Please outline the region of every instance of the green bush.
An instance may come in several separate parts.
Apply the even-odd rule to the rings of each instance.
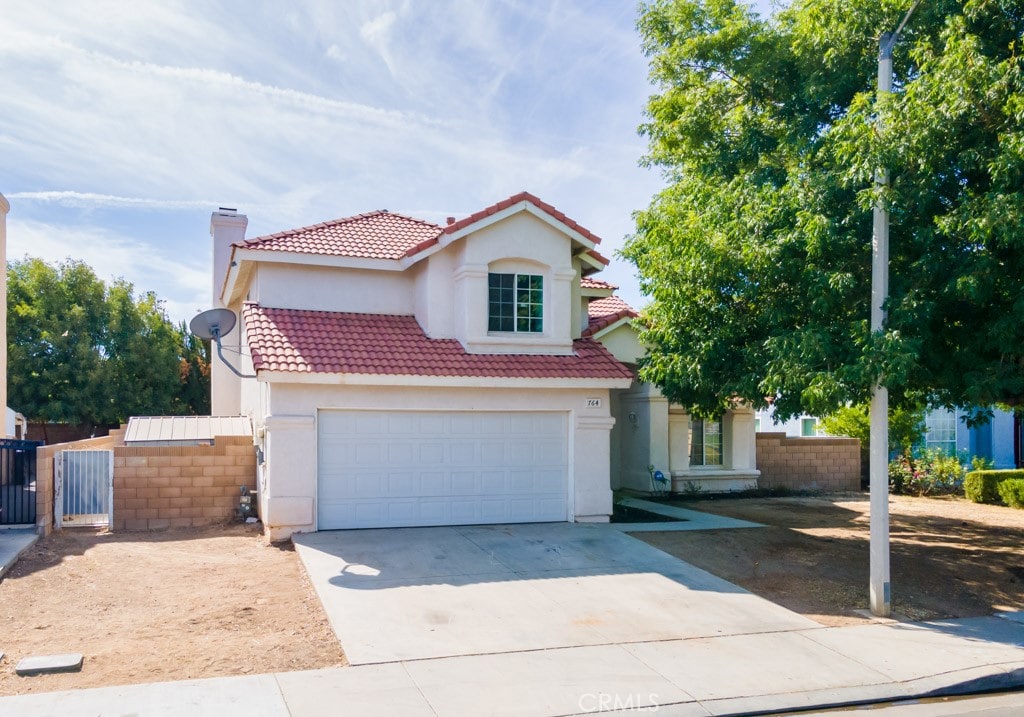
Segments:
[[[1024,478],[1007,478],[998,483],[998,492],[1004,503],[1011,507],[1018,508],[1024,508]]]
[[[903,455],[889,463],[889,479],[890,489],[893,493],[922,496],[957,494],[962,490],[964,479],[964,469],[957,457],[948,455],[939,449],[922,449],[912,456]]]
[[[1008,479],[1024,479],[1024,470],[1016,469],[1012,470],[980,470],[968,472],[964,481],[964,489],[966,497],[973,502],[998,504],[1002,502],[999,490],[999,484]]]

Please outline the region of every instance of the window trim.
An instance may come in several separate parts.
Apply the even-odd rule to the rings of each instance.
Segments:
[[[488,271],[487,280],[488,299],[487,328],[488,334],[541,336],[545,334],[545,302],[544,275],[539,273]],[[494,290],[501,292],[512,291],[511,302],[506,302],[502,296],[496,301],[491,297]],[[494,286],[494,279],[500,277],[510,277],[511,286]],[[494,324],[507,320],[511,322],[511,329],[493,328]],[[512,316],[505,316],[500,309],[505,306],[511,306]],[[527,328],[520,328],[520,322],[526,322]],[[500,308],[496,314],[494,310],[496,305]],[[520,311],[525,308],[525,315],[521,315]]]
[[[958,416],[955,410],[938,408],[927,411],[925,418],[925,425],[924,444],[927,449],[938,448],[948,455],[957,456],[957,426]],[[940,440],[931,437],[933,430],[946,432],[952,430],[952,437]],[[946,425],[928,425],[935,419],[939,419]]]

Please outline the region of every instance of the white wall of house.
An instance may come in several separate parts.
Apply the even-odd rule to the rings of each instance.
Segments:
[[[248,299],[267,307],[304,310],[403,315],[414,314],[414,280],[405,273],[351,268],[343,269],[319,266],[306,266],[295,264],[261,262],[255,271]]]
[[[211,215],[210,232],[213,242],[211,308],[231,308],[238,315],[237,306],[228,307],[222,299],[222,291],[231,260],[231,243],[244,240],[247,223],[247,217],[232,210],[221,209]],[[241,403],[241,381],[217,356],[211,362],[211,415],[239,415]],[[224,353],[228,360],[235,361],[242,351],[241,330],[237,328],[221,341],[224,347],[232,350]]]
[[[608,462],[610,433],[614,422],[609,413],[608,389],[554,388],[511,388],[329,385],[310,383],[285,383],[275,381],[269,388],[269,414],[263,419],[265,450],[268,457],[261,494],[261,515],[272,539],[284,539],[293,532],[316,530],[317,473],[317,420],[319,411],[329,409],[452,411],[553,411],[568,415],[570,468],[571,519],[578,521],[606,521],[611,512],[610,466]],[[600,406],[588,408],[588,399],[599,399]]]
[[[463,248],[453,274],[455,286],[454,321],[455,336],[469,353],[505,354],[510,353],[561,354],[566,355],[572,353],[572,283],[577,274],[572,263],[572,250],[570,238],[528,212],[524,211],[479,229],[461,240]],[[488,276],[490,272],[540,274],[543,278],[544,323],[543,333],[526,335],[488,332]]]
[[[0,347],[3,347],[0,351],[0,406],[7,407],[7,273],[5,268],[0,277]],[[10,208],[10,204],[4,196],[0,193],[0,262],[6,268],[6,221]],[[7,436],[14,435],[8,428]]]
[[[806,413],[783,421],[776,422],[774,408],[758,409],[755,416],[758,432],[781,432],[791,437],[824,435],[820,428],[819,419]]]

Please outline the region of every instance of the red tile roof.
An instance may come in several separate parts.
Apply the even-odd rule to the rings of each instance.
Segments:
[[[617,296],[609,297],[591,300],[588,305],[589,324],[582,332],[583,336],[590,336],[624,318],[635,318],[640,315],[630,306]]]
[[[527,201],[596,244],[600,243],[601,239],[554,207],[528,192],[523,191],[452,223],[444,227],[444,232],[450,234],[521,202]]]
[[[378,259],[399,260],[424,243],[435,242],[442,232],[440,227],[431,223],[399,214],[381,210],[260,237],[237,243],[233,246],[248,249]]]
[[[616,290],[618,287],[602,280],[590,277],[581,277],[581,288]]]
[[[413,256],[437,244],[443,234],[450,234],[525,200],[596,244],[601,242],[600,238],[549,204],[526,192],[521,192],[444,227],[425,221],[384,210],[367,213],[268,235],[236,243],[236,247],[259,250],[304,253],[334,256],[395,260]],[[591,249],[588,253],[606,265],[609,261]]]
[[[456,339],[428,339],[413,316],[362,314],[269,308],[247,302],[242,311],[255,371],[464,377],[632,379],[631,369],[618,361],[598,342],[587,339],[574,341],[574,354],[562,356],[540,355],[468,354]]]

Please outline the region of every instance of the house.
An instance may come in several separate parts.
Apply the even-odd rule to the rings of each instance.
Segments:
[[[1012,468],[1024,465],[1022,457],[1022,422],[1012,412],[996,408],[989,423],[977,426],[967,426],[966,419],[970,412],[960,408],[954,409],[937,408],[925,411],[925,430],[922,447],[938,448],[950,455],[956,454],[967,458],[982,457],[992,461],[996,468]],[[757,410],[756,417],[757,431],[781,431],[790,437],[825,436],[819,418],[806,414],[776,423],[773,408]]]
[[[632,323],[637,313],[613,294],[615,287],[592,276],[609,263],[598,251],[599,237],[540,199],[524,192],[443,226],[388,211],[376,211],[246,240],[247,217],[227,208],[212,214],[214,303],[239,315],[241,327],[223,340],[232,367],[215,361],[212,376],[213,415],[249,415],[260,457],[258,481],[260,512],[272,540],[297,532],[328,529],[551,521],[608,521],[614,487],[651,490],[650,465],[682,484],[703,481],[726,488],[755,484],[753,412],[740,407],[716,421],[692,421],[651,386],[636,382],[633,367],[643,351]]]
[[[940,448],[950,455],[957,454],[970,458],[979,457],[992,461],[996,468],[1012,468],[1024,465],[1021,454],[1021,422],[1012,412],[994,408],[991,420],[984,424],[972,427],[967,425],[966,419],[970,412],[960,408],[954,410],[939,408],[927,411],[925,415],[925,427],[924,446],[931,448]]]

